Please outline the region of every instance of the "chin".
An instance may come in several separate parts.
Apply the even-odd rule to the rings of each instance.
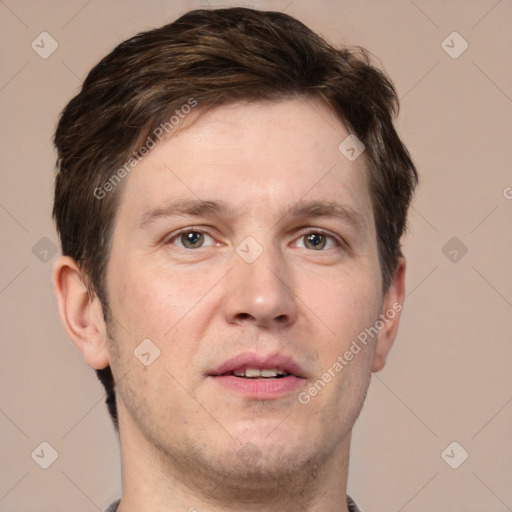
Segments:
[[[292,460],[281,456],[259,453],[255,456],[253,451],[250,458],[245,453],[243,457],[237,457],[233,464],[225,465],[226,464],[219,465],[217,461],[212,461],[212,465],[211,469],[220,476],[229,473],[229,484],[226,480],[226,485],[235,489],[252,489],[256,490],[261,489],[277,488],[285,482],[291,481],[308,471],[310,464],[307,460],[299,460],[303,458],[296,457]],[[246,448],[248,443],[242,449]]]
[[[238,477],[252,483],[269,483],[276,480],[290,479],[303,473],[308,472],[310,467],[320,464],[332,453],[333,447],[327,445],[320,438],[316,442],[310,438],[306,440],[306,435],[300,436],[282,432],[278,433],[267,430],[264,436],[247,436],[245,442],[237,449],[234,458],[232,454],[227,459],[232,459],[233,464],[231,468]]]
[[[240,500],[257,503],[261,500],[262,492],[269,499],[274,492],[276,497],[282,494],[284,488],[291,495],[295,495],[314,484],[320,476],[318,470],[329,454],[326,447],[302,446],[275,446],[271,448],[268,444],[262,449],[249,441],[241,447],[234,457],[232,452],[223,457],[219,455],[213,458],[211,453],[206,456],[202,468],[215,483],[213,497],[217,494],[224,499]]]

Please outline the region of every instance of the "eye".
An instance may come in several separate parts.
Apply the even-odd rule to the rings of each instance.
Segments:
[[[339,245],[335,238],[323,232],[319,231],[309,231],[301,236],[297,241],[296,244],[297,247],[309,249],[317,251],[321,251],[324,249],[329,249],[335,247]]]
[[[175,235],[169,239],[167,243],[186,249],[195,249],[207,246],[213,245],[214,243],[213,238],[207,234],[201,231],[191,229],[187,229]]]

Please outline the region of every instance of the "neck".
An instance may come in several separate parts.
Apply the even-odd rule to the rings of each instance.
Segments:
[[[217,475],[192,461],[176,460],[144,439],[132,423],[120,421],[120,435],[123,493],[118,512],[138,512],[145,509],[154,512],[184,511],[191,512],[233,512],[243,510],[247,512],[266,512],[270,510],[282,512],[348,512],[346,501],[346,491],[350,438],[350,433],[329,457],[317,463],[283,474],[280,478],[255,475],[242,477],[234,471],[226,475]]]

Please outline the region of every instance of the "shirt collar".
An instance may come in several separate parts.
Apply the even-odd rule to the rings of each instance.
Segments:
[[[348,494],[347,496],[347,504],[349,512],[361,512],[359,508],[358,508],[356,504]],[[115,502],[111,503],[109,507],[104,511],[106,512],[116,512],[117,508],[119,504],[120,500],[116,500]]]

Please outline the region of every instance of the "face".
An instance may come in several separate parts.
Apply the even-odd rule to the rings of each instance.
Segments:
[[[222,106],[198,117],[146,156],[125,180],[116,220],[106,281],[112,318],[110,326],[109,361],[115,378],[121,435],[160,453],[161,460],[182,468],[199,467],[220,477],[234,472],[240,479],[271,478],[287,475],[346,450],[351,428],[360,411],[369,382],[377,337],[370,338],[348,362],[343,356],[366,328],[373,326],[384,308],[375,229],[364,159],[348,160],[337,148],[349,133],[324,105],[296,99],[283,102]],[[144,354],[139,361],[133,351]]]

